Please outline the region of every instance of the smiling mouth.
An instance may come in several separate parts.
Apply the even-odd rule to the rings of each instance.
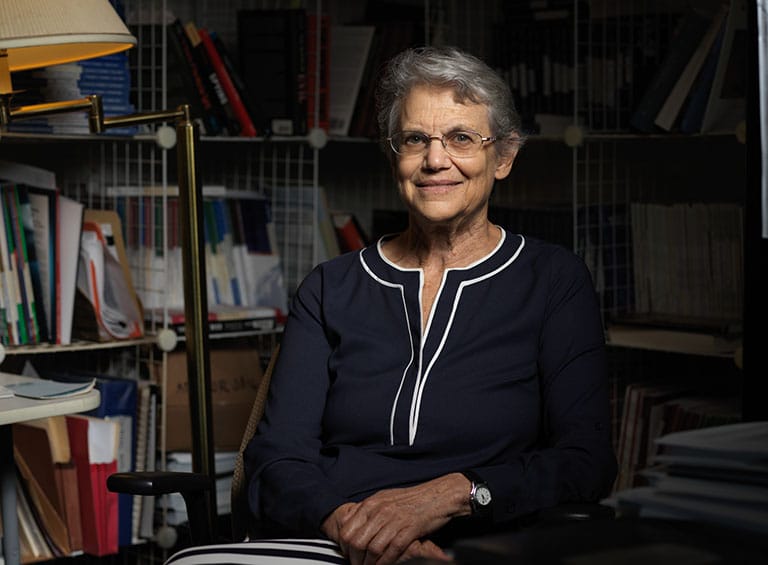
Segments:
[[[454,187],[459,185],[460,183],[456,181],[432,181],[419,183],[415,183],[415,185],[418,189],[425,190],[431,190],[435,191],[444,190],[448,190]]]

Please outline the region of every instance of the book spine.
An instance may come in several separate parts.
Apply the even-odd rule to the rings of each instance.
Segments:
[[[223,126],[215,113],[213,103],[209,95],[201,74],[196,64],[192,49],[181,21],[176,18],[169,26],[169,32],[168,36],[169,42],[179,57],[180,63],[185,65],[187,78],[185,82],[191,86],[190,98],[194,97],[198,101],[206,135],[214,136],[222,132]]]
[[[293,99],[292,118],[294,125],[294,135],[306,135],[308,130],[307,123],[308,110],[307,61],[307,33],[306,29],[307,19],[304,10],[296,10],[293,14],[292,23],[290,30],[293,37],[290,43],[292,72],[294,79],[293,90],[295,94]]]
[[[35,230],[32,207],[27,189],[24,185],[17,186],[16,197],[19,212],[20,232],[23,247],[26,252],[26,264],[34,305],[34,319],[36,331],[37,343],[44,341],[48,338],[48,327],[46,314],[44,306],[45,301],[44,297],[43,282],[41,278],[40,263],[38,259],[35,241]]]
[[[206,49],[202,42],[197,28],[193,22],[188,22],[183,26],[190,44],[195,62],[211,101],[213,110],[220,120],[223,126],[223,133],[230,135],[239,135],[240,125],[234,113],[230,102],[224,90]]]
[[[316,127],[328,131],[330,127],[330,103],[329,88],[330,74],[329,66],[330,62],[329,33],[330,27],[328,17],[309,14],[307,22],[307,126],[310,130]]]
[[[222,62],[246,110],[252,121],[257,134],[260,133],[257,124],[264,120],[257,101],[248,88],[224,43],[215,31],[209,31],[208,35],[211,39]]]
[[[13,188],[5,185],[0,196],[4,226],[4,242],[7,253],[7,267],[9,275],[7,282],[12,290],[10,302],[14,312],[13,320],[17,331],[17,339],[16,344],[29,344],[28,328],[22,286],[22,276],[19,270],[18,250],[15,243],[12,213],[10,209],[7,197],[8,191]]]
[[[239,124],[241,136],[254,137],[257,132],[252,120],[238,91],[208,31],[204,28],[200,28],[198,31],[200,38],[222,87],[230,103],[235,116]]]
[[[643,132],[653,132],[656,128],[654,121],[658,112],[706,31],[710,20],[691,9],[682,19],[676,35],[668,52],[656,74],[652,79],[634,111],[629,124],[636,129]]]

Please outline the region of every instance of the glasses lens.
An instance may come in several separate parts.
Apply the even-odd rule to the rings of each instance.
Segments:
[[[429,137],[420,132],[404,131],[392,135],[390,139],[390,144],[395,152],[402,155],[408,155],[419,154],[423,152],[429,143]]]
[[[478,132],[458,131],[450,133],[445,136],[445,146],[447,151],[454,156],[466,156],[471,155],[478,151],[482,144],[482,137]]]

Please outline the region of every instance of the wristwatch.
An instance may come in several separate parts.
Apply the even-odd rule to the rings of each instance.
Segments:
[[[462,473],[471,482],[470,503],[473,515],[485,515],[490,511],[490,507],[492,500],[492,495],[487,483],[475,473],[472,471],[466,471]]]

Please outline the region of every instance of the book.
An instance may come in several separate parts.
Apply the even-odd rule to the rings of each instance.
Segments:
[[[224,451],[214,453],[215,488],[216,510],[219,515],[231,514],[231,495],[233,476],[237,451]],[[168,498],[168,524],[173,525],[178,525],[188,521],[187,506],[181,494],[173,492]],[[192,472],[192,452],[175,451],[168,454],[167,470],[175,472]]]
[[[330,32],[330,19],[328,15],[319,16],[313,12],[307,15],[306,31],[307,67],[306,73],[307,107],[307,130],[309,131],[313,128],[320,128],[327,132],[330,126],[330,50],[331,40],[329,36]]]
[[[78,382],[58,381],[47,379],[27,379],[22,382],[5,384],[5,387],[13,392],[16,396],[35,399],[45,399],[62,398],[80,395],[91,391],[95,385],[95,380],[91,380],[86,382]]]
[[[56,317],[56,244],[57,224],[56,209],[57,195],[55,190],[38,189],[31,187],[28,189],[29,209],[32,226],[32,242],[35,252],[37,278],[39,282],[42,300],[38,303],[42,305],[41,328],[43,340],[52,343],[56,343],[56,328],[58,323]]]
[[[23,563],[50,560],[56,556],[46,539],[39,521],[30,503],[30,497],[25,488],[23,481],[16,481],[17,497],[17,512],[20,556]]]
[[[692,134],[700,132],[709,97],[711,92],[724,37],[725,21],[723,20],[720,28],[698,76],[692,88],[680,121],[680,132],[686,134]]]
[[[204,135],[215,136],[222,133],[224,126],[215,110],[214,102],[211,98],[195,59],[192,48],[180,19],[176,19],[168,24],[167,31],[168,42],[170,46],[169,53],[173,59],[169,64],[169,68],[179,70],[178,79],[184,87],[183,99],[190,103],[194,117],[200,120]]]
[[[54,466],[56,483],[60,501],[60,507],[64,509],[65,516],[70,545],[73,552],[81,552],[83,547],[82,538],[82,528],[81,524],[79,492],[78,490],[76,469],[74,464],[71,459],[66,462],[55,461]]]
[[[154,411],[153,400],[157,393],[155,384],[145,380],[137,381],[137,401],[135,459],[135,472],[154,471],[155,429],[151,415]],[[143,515],[147,513],[145,505],[151,510],[154,506],[154,497],[137,495],[133,497],[131,519],[132,543],[138,543],[142,538],[151,537],[151,522],[150,525],[150,535],[146,536],[142,530]]]
[[[2,186],[3,201],[6,211],[6,219],[10,220],[11,227],[10,232],[13,239],[14,255],[17,263],[18,283],[24,308],[28,342],[32,344],[41,343],[43,335],[48,335],[44,316],[41,312],[42,298],[42,291],[36,249],[34,245],[33,224],[27,186],[20,184]]]
[[[77,267],[79,262],[80,243],[84,209],[84,205],[77,201],[61,195],[57,195],[57,209],[56,223],[57,227],[55,272],[56,282],[56,308],[55,319],[57,323],[56,332],[56,339],[58,344],[71,344],[76,286]]]
[[[37,343],[48,341],[50,336],[46,306],[47,293],[48,275],[48,256],[38,257],[38,248],[42,246],[42,253],[49,252],[41,242],[50,240],[50,234],[35,215],[38,210],[33,206],[30,194],[31,189],[23,185],[18,185],[16,195],[22,234],[27,252],[27,260],[30,281],[35,307],[35,320],[37,324]],[[43,230],[38,236],[37,230]]]
[[[332,26],[331,31],[332,40],[330,47],[331,52],[330,81],[330,115],[329,134],[344,136],[348,135],[350,124],[356,101],[361,85],[375,29],[374,26],[345,26]]]
[[[305,135],[307,130],[306,63],[306,12],[302,9],[240,10],[237,14],[237,33],[241,74],[248,90],[256,99],[262,113],[261,122],[256,124],[257,129],[267,135]]]
[[[83,536],[83,549],[86,553],[97,556],[101,556],[118,553],[118,494],[106,490],[106,478],[117,471],[117,448],[119,433],[119,422],[94,417],[77,415],[66,417],[68,434],[72,456],[76,469],[81,511],[81,524]]]
[[[241,307],[222,304],[210,304],[208,314],[209,333],[214,334],[221,334],[245,332],[266,331],[275,329],[280,323],[284,322],[284,317],[281,311],[274,307],[258,306]],[[168,327],[172,328],[178,335],[185,335],[185,315],[183,309],[176,309],[157,308],[152,310],[148,309],[146,315],[148,323],[153,324],[161,323],[166,312],[168,317]]]
[[[710,19],[691,7],[681,17],[679,25],[671,42],[671,46],[637,104],[630,119],[630,126],[642,132],[652,133],[656,128],[654,121],[658,113],[685,67],[706,33],[710,26]]]
[[[240,123],[235,113],[226,91],[221,84],[220,78],[205,46],[202,41],[197,27],[194,22],[189,21],[184,24],[184,30],[190,45],[197,69],[208,92],[208,96],[212,103],[212,111],[217,115],[223,126],[223,134],[235,136],[240,132]]]
[[[56,190],[56,176],[53,172],[43,168],[5,160],[0,160],[0,180],[15,183],[23,184],[32,187],[52,190]]]
[[[240,94],[211,36],[206,28],[199,28],[197,31],[211,63],[219,80],[219,82],[225,93],[233,113],[239,124],[239,135],[249,137],[255,137],[257,132],[250,115]]]
[[[27,343],[26,327],[24,310],[19,287],[19,280],[17,272],[15,257],[12,251],[13,239],[10,233],[9,223],[5,211],[5,207],[0,201],[0,269],[2,273],[2,285],[0,285],[0,293],[2,300],[4,323],[3,340],[12,345],[19,345]]]
[[[351,120],[348,135],[355,137],[375,138],[378,133],[378,125],[376,121],[375,96],[375,90],[379,73],[386,62],[397,54],[417,41],[417,25],[412,21],[404,20],[376,21],[374,36],[369,50],[364,73]]]
[[[48,437],[46,429],[24,424],[13,424],[15,462],[26,485],[26,489],[30,496],[30,504],[34,506],[40,519],[40,525],[45,531],[56,556],[66,556],[72,553],[66,518],[66,509],[61,508],[55,469]]]
[[[138,402],[137,398],[138,392],[137,381],[129,378],[122,378],[104,375],[96,379],[96,388],[100,391],[101,399],[100,406],[87,414],[119,423],[119,434],[117,448],[117,472],[126,472],[135,470],[135,456],[137,440],[136,422],[137,418]],[[118,496],[118,543],[120,547],[130,545],[134,542],[133,519],[133,510],[134,496],[121,492]]]
[[[157,442],[158,416],[158,388],[153,385],[150,393],[148,414],[147,431],[146,456],[145,467],[147,471],[154,471],[157,467],[157,452],[158,446]],[[153,497],[138,497],[142,499],[141,512],[139,519],[139,537],[145,539],[153,539],[155,531],[154,527],[155,507]]]
[[[263,111],[259,105],[257,97],[250,92],[243,78],[239,67],[235,63],[230,51],[227,46],[218,34],[213,30],[209,30],[209,35],[233,84],[235,87],[258,134],[263,133],[258,129],[257,124],[263,123]]]
[[[317,228],[319,235],[316,246],[319,247],[317,261],[321,262],[339,255],[341,251],[340,244],[333,221],[333,217],[328,205],[327,193],[324,187],[318,187],[317,204]]]
[[[23,224],[21,206],[19,196],[19,184],[3,186],[3,204],[6,208],[6,220],[10,226],[10,236],[13,240],[13,252],[17,265],[18,281],[25,318],[28,344],[37,344],[40,340],[40,328],[38,322],[36,298],[30,270],[26,231]]]
[[[726,14],[725,9],[720,9],[713,17],[708,28],[678,78],[656,116],[654,121],[655,125],[667,131],[671,131],[698,76],[717,37]]]
[[[747,2],[743,0],[731,0],[729,12],[727,16],[720,54],[701,126],[701,132],[722,131],[733,131],[738,123],[746,118],[746,109],[748,41],[747,18]]]
[[[346,252],[358,250],[363,248],[367,245],[366,240],[367,239],[363,233],[360,223],[352,213],[339,211],[333,211],[331,215],[333,223],[338,239],[341,252]]]

